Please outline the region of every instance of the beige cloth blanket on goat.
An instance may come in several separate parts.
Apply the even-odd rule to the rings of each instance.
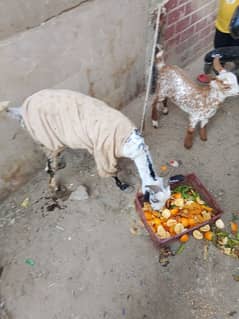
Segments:
[[[68,90],[59,90],[47,89],[34,94],[26,99],[22,107],[22,114],[25,126],[35,141],[44,145],[50,151],[57,151],[64,147],[68,147],[74,149],[86,149],[94,156],[98,172],[101,177],[106,177],[116,175],[117,169],[117,159],[123,156],[123,146],[127,139],[135,128],[135,125],[125,116],[120,112],[110,107],[101,101],[80,93]]]

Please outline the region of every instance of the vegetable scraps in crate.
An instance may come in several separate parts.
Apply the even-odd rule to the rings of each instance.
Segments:
[[[166,203],[165,207],[160,211],[154,211],[149,203],[145,201],[143,209],[146,220],[155,234],[161,239],[168,239],[181,234],[180,241],[185,242],[189,239],[189,235],[184,232],[190,231],[191,228],[200,227],[200,225],[210,220],[215,214],[214,210],[205,203],[201,198],[198,192],[197,192],[190,186],[182,185],[175,188],[174,189],[170,198]],[[194,230],[193,236],[198,239],[202,239],[204,236],[207,240],[210,236],[210,227],[201,227],[201,230]]]
[[[155,234],[160,240],[173,238],[177,235],[182,243],[188,242],[190,229],[193,228],[193,237],[199,240],[204,239],[211,242],[225,254],[231,256],[239,258],[239,229],[238,224],[239,216],[233,214],[232,219],[229,224],[229,228],[228,232],[222,219],[217,219],[214,225],[210,226],[209,223],[215,214],[214,210],[203,201],[198,193],[190,186],[182,185],[175,188],[174,189],[170,198],[166,203],[165,207],[160,211],[154,211],[149,203],[145,201],[143,209],[144,215],[147,222]]]

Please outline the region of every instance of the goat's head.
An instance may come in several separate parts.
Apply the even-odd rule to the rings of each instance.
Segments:
[[[239,88],[237,80],[237,77],[231,72],[225,70],[222,66],[220,62],[220,58],[219,57],[215,57],[213,61],[213,66],[215,70],[219,73],[214,80],[213,79],[210,83],[211,88],[218,90],[223,94],[224,98],[237,95],[239,94]]]
[[[227,97],[234,96],[239,94],[239,88],[236,76],[231,72],[230,72],[223,70],[222,70],[216,78],[210,82],[210,87],[218,90],[223,94],[225,98]]]
[[[145,188],[145,189],[149,194],[149,201],[153,209],[158,210],[162,209],[166,202],[169,198],[171,194],[170,187],[168,186],[164,186],[161,178],[156,181],[157,184],[151,185],[147,185]]]

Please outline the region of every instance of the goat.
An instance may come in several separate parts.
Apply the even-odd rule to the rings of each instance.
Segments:
[[[163,58],[163,50],[160,50],[156,56],[156,64],[158,73],[157,82],[156,95],[152,104],[152,113],[151,115],[153,127],[158,128],[158,118],[159,104],[163,102],[163,114],[168,114],[167,101],[169,98],[172,102],[189,115],[189,124],[184,141],[185,148],[190,149],[193,144],[193,140],[195,129],[198,123],[200,123],[200,137],[202,141],[207,141],[207,132],[206,127],[210,118],[215,115],[221,103],[228,97],[238,95],[239,89],[236,76],[232,73],[225,70],[220,63],[219,57],[215,57],[213,62],[214,68],[219,74],[211,80],[208,87],[202,87],[193,82],[183,70],[176,66],[172,65],[165,65]]]
[[[80,93],[68,90],[55,90],[47,89],[36,93],[26,99],[20,109],[21,116],[25,127],[33,139],[42,146],[47,157],[46,171],[50,176],[49,186],[55,192],[59,191],[60,187],[57,182],[55,176],[57,170],[64,167],[59,160],[62,153],[66,147],[74,149],[87,149],[94,157],[99,175],[102,177],[106,177],[110,176],[114,178],[117,186],[122,190],[128,189],[129,185],[121,182],[117,176],[117,160],[121,157],[125,157],[134,161],[142,182],[142,190],[144,194],[149,194],[149,199],[154,209],[161,209],[170,195],[170,190],[169,186],[164,185],[164,180],[156,174],[148,147],[145,143],[143,138],[135,126],[127,117],[117,110],[110,107],[103,102],[99,100]]]

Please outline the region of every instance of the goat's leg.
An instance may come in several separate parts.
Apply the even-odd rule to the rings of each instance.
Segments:
[[[190,124],[186,132],[185,138],[184,141],[184,146],[186,149],[190,149],[191,148],[193,144],[193,140],[194,136],[195,128],[198,122],[198,120],[191,117],[190,118]]]
[[[62,154],[62,150],[60,151],[48,151],[46,152],[47,158],[47,162],[45,170],[49,175],[50,176],[49,183],[49,187],[51,191],[51,192],[55,193],[60,191],[61,189],[61,185],[58,183],[57,183],[55,175],[58,170],[63,168],[65,167],[65,163],[62,161],[61,154]]]
[[[210,119],[203,119],[202,121],[201,119],[200,127],[199,136],[200,134],[200,139],[203,141],[207,141],[207,124],[209,120]]]
[[[192,147],[193,143],[193,141],[195,129],[189,127],[186,132],[186,134],[184,140],[184,146],[186,149],[190,149]]]
[[[49,182],[49,187],[50,191],[54,193],[60,190],[60,187],[57,182],[55,176],[58,169],[57,165],[57,161],[55,156],[53,153],[50,157],[49,155],[47,159],[47,164],[45,169],[47,173],[50,177]]]
[[[154,128],[158,128],[158,123],[159,111],[159,107],[162,102],[163,106],[162,112],[165,116],[166,115],[168,114],[167,99],[160,99],[160,101],[157,95],[153,102],[152,107],[152,113],[151,117],[152,121],[152,125]]]
[[[166,99],[162,101],[163,105],[163,110],[162,111],[163,115],[167,115],[168,113],[167,98]]]
[[[204,127],[200,127],[199,136],[200,134],[200,139],[203,141],[207,141],[207,130],[205,125]]]
[[[200,133],[200,139],[203,141],[207,141],[207,127],[208,119],[205,119],[201,121],[200,126],[199,135]]]
[[[158,107],[159,101],[158,96],[156,96],[152,104],[152,111],[151,115],[152,125],[154,128],[158,128],[158,119],[159,113],[158,115],[159,109],[158,110],[159,106]]]
[[[134,187],[133,189],[133,186],[130,185],[121,181],[117,176],[113,176],[113,180],[114,179],[117,186],[122,191],[129,192],[133,191]]]

